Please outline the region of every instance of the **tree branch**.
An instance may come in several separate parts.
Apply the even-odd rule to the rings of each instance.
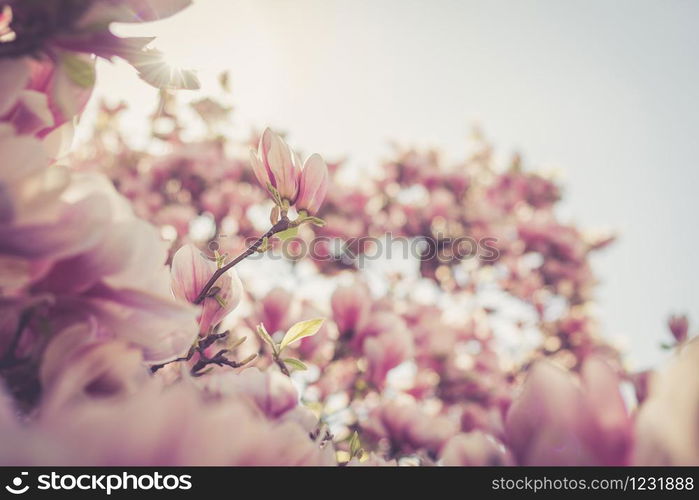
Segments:
[[[155,373],[165,366],[172,363],[191,360],[196,353],[200,357],[193,366],[190,371],[193,376],[199,376],[203,375],[202,370],[207,366],[213,364],[219,366],[229,366],[233,368],[238,368],[245,365],[254,359],[256,355],[250,356],[244,360],[239,362],[228,359],[225,355],[230,349],[221,349],[212,357],[207,356],[205,352],[213,343],[227,336],[229,332],[224,332],[211,334],[201,339],[197,344],[192,346],[186,356],[177,358],[168,362],[151,366],[151,373]]]
[[[186,356],[180,357],[170,361],[156,365],[152,365],[150,369],[153,374],[165,366],[172,363],[191,360],[196,353],[207,348],[216,341],[227,336],[229,332],[226,331],[221,333],[213,333],[202,339],[196,344],[191,347]]]
[[[290,220],[285,215],[265,233],[256,240],[252,245],[230,262],[216,271],[208,281],[194,301],[195,305],[203,302],[209,292],[216,282],[224,273],[255,252],[262,244],[265,240],[280,232],[287,230],[291,227]]]

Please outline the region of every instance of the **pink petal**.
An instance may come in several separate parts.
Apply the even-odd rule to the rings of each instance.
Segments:
[[[0,118],[8,112],[15,104],[17,99],[29,80],[30,73],[28,59],[0,59]]]
[[[318,211],[324,200],[327,193],[328,185],[328,172],[326,164],[318,154],[312,154],[306,161],[301,175],[298,199],[296,201],[297,210],[306,210],[309,214],[314,214]]]
[[[175,296],[186,301],[193,302],[216,270],[216,266],[215,262],[206,259],[194,245],[188,244],[181,247],[175,254],[173,258],[171,267],[172,289]]]
[[[53,117],[49,108],[48,100],[46,95],[37,91],[25,90],[20,95],[13,109],[4,119],[8,121],[14,126],[17,133],[20,134],[32,135],[37,134],[42,130],[53,126]]]

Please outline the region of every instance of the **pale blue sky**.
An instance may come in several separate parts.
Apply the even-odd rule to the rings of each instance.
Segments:
[[[356,168],[373,166],[388,153],[387,140],[442,147],[451,158],[458,158],[471,125],[479,123],[501,152],[522,151],[528,164],[559,169],[566,193],[560,215],[584,226],[614,228],[621,234],[618,243],[594,261],[602,282],[597,293],[605,331],[614,337],[625,337],[631,358],[643,366],[658,359],[657,343],[666,339],[665,318],[672,311],[686,311],[699,322],[699,267],[694,259],[698,244],[695,218],[699,208],[695,193],[699,182],[699,58],[699,2],[687,0],[570,1],[544,0],[475,1],[419,0],[199,0],[192,8],[171,19],[147,26],[128,27],[128,32],[159,35],[156,44],[181,64],[199,69],[206,91],[218,70],[231,70],[236,111],[234,133],[245,137],[251,126],[271,125],[290,132],[291,143],[331,156],[347,155]],[[101,67],[97,94],[124,97],[136,107],[130,118],[141,116],[152,106],[153,91],[141,84],[126,66]]]

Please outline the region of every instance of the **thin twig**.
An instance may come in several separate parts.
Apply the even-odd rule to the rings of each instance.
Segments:
[[[210,365],[223,366],[229,366],[233,368],[239,368],[251,362],[257,355],[252,355],[240,362],[228,359],[225,355],[230,349],[221,349],[214,355],[210,357],[205,353],[206,349],[219,340],[227,336],[229,332],[224,332],[211,334],[201,339],[197,344],[192,346],[186,356],[177,358],[168,362],[151,366],[151,372],[154,373],[165,366],[172,363],[186,361],[190,361],[196,353],[199,358],[190,369],[190,373],[194,376],[200,376],[204,374],[203,369]]]
[[[208,281],[194,301],[195,304],[200,304],[207,297],[209,292],[220,276],[246,258],[256,252],[265,240],[280,232],[287,230],[291,227],[289,219],[285,215],[264,234],[257,239],[252,245],[230,262],[216,271]]]
[[[282,372],[282,373],[288,377],[290,377],[290,373],[284,361],[277,357],[274,358],[274,359],[276,363]]]
[[[201,371],[206,367],[211,364],[219,366],[229,366],[233,368],[238,368],[244,364],[225,358],[224,354],[228,352],[228,349],[222,349],[213,356],[209,357],[202,351],[200,351],[200,358],[191,369],[191,374],[194,376],[198,376],[202,375]]]
[[[150,366],[151,374],[156,372],[165,366],[172,363],[191,360],[196,353],[207,348],[216,341],[227,336],[230,332],[226,331],[224,332],[211,334],[203,338],[196,344],[191,347],[186,356],[180,357],[167,362]]]

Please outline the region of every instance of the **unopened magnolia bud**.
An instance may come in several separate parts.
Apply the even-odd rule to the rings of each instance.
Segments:
[[[217,270],[216,263],[205,258],[194,245],[188,244],[180,248],[174,255],[171,270],[171,285],[174,295],[178,298],[194,303],[202,289]],[[203,308],[199,319],[200,333],[207,334],[210,328],[216,325],[229,313],[236,308],[242,298],[242,284],[234,270],[229,270],[218,278],[216,286],[211,288],[202,304]]]
[[[293,203],[297,198],[299,179],[301,171],[295,156],[287,144],[276,134],[267,128],[261,137],[257,152],[251,151],[250,157],[253,171],[259,183],[266,188],[269,184],[278,192],[281,199]]]
[[[680,343],[687,339],[688,331],[688,318],[684,315],[672,315],[668,320],[668,326],[674,338]]]

